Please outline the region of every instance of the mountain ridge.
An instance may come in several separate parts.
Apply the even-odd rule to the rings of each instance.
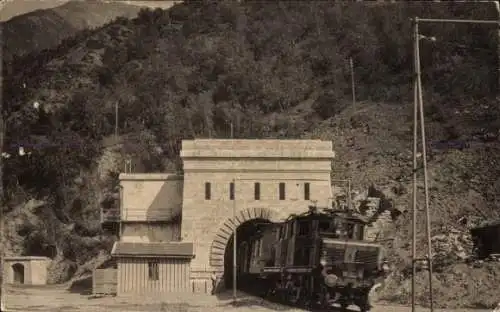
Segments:
[[[110,3],[98,1],[70,1],[57,7],[37,10],[13,17],[10,19],[1,23],[3,29],[2,37],[4,49],[3,56],[4,60],[8,62],[15,56],[19,56],[34,52],[56,47],[61,41],[74,35],[81,30],[98,27],[110,22],[114,19],[121,16],[131,18],[137,15],[137,14],[142,7],[129,5],[118,3]]]

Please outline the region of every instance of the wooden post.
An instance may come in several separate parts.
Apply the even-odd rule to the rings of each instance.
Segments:
[[[497,12],[498,23],[497,30],[497,45],[498,69],[497,67],[498,73],[498,77],[497,75],[498,81],[498,85],[497,96],[500,96],[500,2],[498,1],[494,1],[494,5]]]
[[[356,103],[355,83],[354,74],[354,69],[352,56],[349,60],[350,67],[351,79],[352,98],[353,105],[357,104]]]
[[[414,72],[414,118],[413,141],[413,174],[412,213],[412,282],[411,287],[412,297],[412,312],[415,312],[416,308],[416,283],[415,279],[416,271],[416,232],[417,206],[416,208],[417,200],[417,178],[416,174],[417,168],[417,142],[418,130],[417,132],[418,124],[418,95],[417,60],[416,62],[417,57],[418,33],[418,26],[417,19],[415,19],[414,24]]]
[[[233,301],[236,302],[237,298],[237,227],[236,225],[233,231]],[[234,193],[233,202],[233,220],[236,216],[236,188],[235,179],[232,180],[234,189],[233,191]],[[232,121],[230,125],[231,127],[231,140],[233,140],[233,145],[234,143],[234,137],[233,124]]]
[[[115,140],[119,139],[118,138],[118,101],[116,101],[115,104]]]
[[[422,149],[422,157],[424,181],[425,209],[426,226],[427,246],[427,261],[429,277],[429,301],[430,311],[433,312],[433,285],[432,278],[433,274],[432,257],[431,227],[430,212],[430,202],[428,182],[427,162],[426,145],[425,122],[423,99],[423,93],[421,79],[421,66],[420,61],[419,40],[418,27],[416,28],[417,39],[416,48],[417,80],[418,92],[418,98],[420,121],[420,126]],[[418,26],[418,18],[417,20],[417,26]]]

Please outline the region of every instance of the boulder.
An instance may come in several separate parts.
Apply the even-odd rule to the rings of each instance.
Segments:
[[[438,234],[431,237],[433,253],[433,261],[436,267],[448,265],[453,263],[466,261],[468,259],[472,256],[472,239],[470,233],[451,228],[446,230],[446,234]]]

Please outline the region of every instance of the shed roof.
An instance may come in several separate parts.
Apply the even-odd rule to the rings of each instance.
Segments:
[[[115,257],[154,257],[177,258],[192,258],[194,255],[192,243],[184,242],[169,242],[147,243],[125,242],[115,242],[111,254]]]

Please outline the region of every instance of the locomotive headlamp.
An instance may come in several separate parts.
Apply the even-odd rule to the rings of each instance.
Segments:
[[[328,275],[324,277],[324,281],[327,287],[333,287],[337,284],[338,278],[335,274],[328,274]]]
[[[326,259],[322,258],[321,260],[320,258],[320,265],[324,267],[324,265],[325,267],[327,263]]]

